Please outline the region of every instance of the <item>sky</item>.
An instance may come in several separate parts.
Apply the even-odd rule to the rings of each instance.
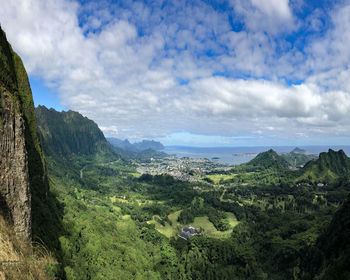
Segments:
[[[13,48],[22,58],[30,79],[35,105],[40,104],[60,110],[74,110],[95,121],[106,136],[132,140],[155,139],[169,145],[206,146],[343,145],[350,143],[350,1],[296,0],[259,0],[127,1],[105,0],[96,1],[82,0],[0,0],[0,22]]]

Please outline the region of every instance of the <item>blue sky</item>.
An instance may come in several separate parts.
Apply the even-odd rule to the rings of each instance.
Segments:
[[[282,145],[337,145],[348,144],[350,139],[350,52],[347,46],[350,39],[350,1],[263,0],[173,1],[137,1],[15,0],[11,1],[1,0],[0,22],[14,48],[21,56],[29,75],[35,103],[62,110],[75,110],[94,120],[107,136],[133,140],[146,139],[157,139],[169,145],[226,146]]]

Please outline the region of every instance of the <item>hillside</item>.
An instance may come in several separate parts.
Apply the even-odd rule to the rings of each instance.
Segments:
[[[276,169],[280,170],[287,169],[288,165],[288,162],[275,152],[275,151],[271,149],[267,151],[260,153],[253,159],[247,163],[248,166],[252,166],[257,167],[264,169],[270,169],[268,168]]]
[[[327,182],[336,179],[340,177],[349,176],[350,172],[350,160],[342,149],[337,152],[331,149],[330,148],[328,152],[320,153],[319,158],[309,162],[305,166],[302,170],[302,175],[299,179],[307,179],[313,181],[323,181]]]
[[[317,155],[308,154],[302,153],[304,152],[295,151],[297,148],[292,151],[292,152],[280,155],[287,163],[288,161],[289,166],[296,168],[298,168],[302,167],[308,162],[313,159],[317,158]]]
[[[36,279],[37,280],[45,280],[54,279],[53,277],[49,277],[45,271],[45,267],[54,269],[57,262],[45,248],[37,244],[34,249],[28,240],[22,238],[14,233],[12,226],[11,226],[6,223],[4,219],[0,215],[0,279],[30,280]]]
[[[78,155],[92,155],[101,154],[112,157],[115,155],[110,145],[105,138],[102,132],[98,127],[97,124],[78,113],[70,110],[66,112],[59,112],[53,109],[48,109],[44,106],[37,106],[36,111],[39,133],[43,144],[43,148],[46,155],[55,156],[66,157],[73,154]]]
[[[316,279],[325,280],[350,279],[350,258],[349,260],[350,252],[350,194],[343,204],[334,215],[332,221],[323,234],[320,235],[315,245],[307,250],[307,253],[303,259],[303,279]]]

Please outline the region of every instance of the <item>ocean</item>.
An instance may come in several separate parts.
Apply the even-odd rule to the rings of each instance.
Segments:
[[[245,147],[197,147],[175,146],[167,146],[162,151],[170,155],[173,155],[179,157],[200,158],[204,158],[226,164],[235,165],[245,163],[251,160],[259,153],[272,149],[279,153],[287,153],[292,151],[295,147],[289,146],[273,146]],[[321,152],[327,152],[330,148],[337,151],[342,148],[349,157],[350,153],[350,146],[299,146],[299,148],[304,149],[309,154],[317,154],[317,155]]]

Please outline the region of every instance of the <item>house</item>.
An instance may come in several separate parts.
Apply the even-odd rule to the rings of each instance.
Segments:
[[[191,236],[196,235],[198,234],[197,230],[195,230],[197,229],[191,226],[187,227],[182,228],[182,231],[180,235],[179,233],[179,237],[180,237],[186,240],[190,238]]]

